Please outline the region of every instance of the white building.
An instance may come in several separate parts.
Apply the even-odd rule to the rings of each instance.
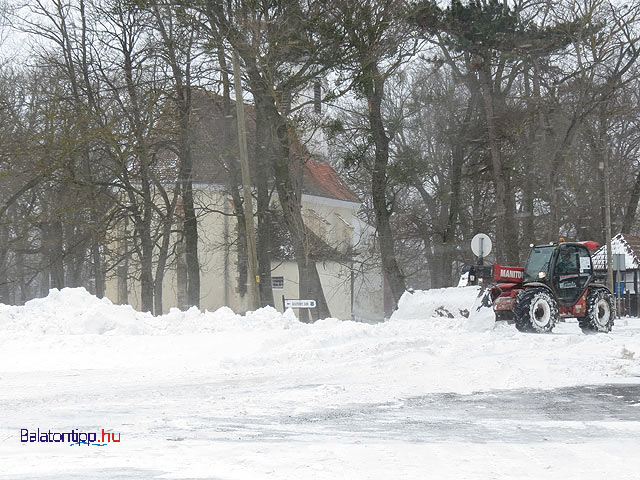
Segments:
[[[302,213],[306,226],[315,245],[312,250],[327,302],[332,316],[343,319],[381,320],[384,315],[382,276],[378,267],[360,261],[371,256],[373,233],[357,217],[361,202],[328,163],[311,157],[299,142],[294,148],[304,155],[302,178]],[[198,255],[201,268],[201,309],[214,310],[225,305],[236,311],[245,311],[247,307],[246,283],[239,272],[238,249],[236,243],[237,217],[233,215],[234,203],[229,192],[233,175],[229,168],[231,162],[237,162],[235,129],[230,131],[220,98],[212,95],[199,96],[194,104],[194,122],[196,127],[192,147],[194,161],[193,176],[194,195],[197,209],[199,238]],[[272,265],[272,285],[276,309],[282,310],[284,298],[298,298],[298,269],[290,247],[287,243],[285,225],[275,225],[273,238]],[[180,306],[176,262],[172,262],[165,275],[163,286],[163,311]],[[256,162],[255,122],[253,108],[246,106],[250,163]],[[129,271],[127,286],[127,302],[139,309],[140,303],[140,284]],[[107,282],[106,296],[114,302],[118,302],[118,283],[125,277],[113,275]],[[280,205],[274,192],[271,204],[276,210]],[[173,158],[166,162],[172,164]]]

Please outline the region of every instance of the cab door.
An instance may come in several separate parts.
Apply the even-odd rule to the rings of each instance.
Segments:
[[[593,271],[590,254],[587,247],[579,245],[562,245],[558,247],[554,269],[552,276],[552,281],[559,303],[566,305],[574,305],[583,293],[591,278]]]

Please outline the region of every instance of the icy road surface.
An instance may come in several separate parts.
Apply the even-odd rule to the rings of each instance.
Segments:
[[[65,290],[21,307],[0,306],[0,479],[123,478],[294,479],[638,479],[640,461],[640,319],[621,319],[607,335],[583,335],[575,322],[562,323],[549,335],[521,334],[508,325],[480,329],[454,314],[454,318],[431,317],[438,301],[428,295],[413,295],[390,321],[375,326],[329,319],[310,325],[299,324],[291,312],[282,315],[269,308],[242,317],[225,308],[211,313],[175,312],[156,318],[97,299],[82,290]],[[103,446],[21,442],[21,431],[42,431],[118,433],[120,440]],[[462,290],[451,289],[439,296],[449,312],[469,303]]]

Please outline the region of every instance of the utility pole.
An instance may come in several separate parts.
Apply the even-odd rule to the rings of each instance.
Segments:
[[[610,189],[609,168],[609,161],[608,146],[603,137],[602,142],[603,177],[604,183],[605,219],[605,236],[607,251],[607,287],[613,292],[614,290],[612,256],[612,238],[611,215]]]
[[[244,215],[246,230],[246,240],[248,252],[248,276],[247,283],[248,305],[248,310],[255,310],[260,307],[259,290],[259,283],[260,279],[258,274],[257,253],[255,235],[255,229],[253,217],[253,205],[250,173],[248,159],[248,151],[246,135],[246,128],[239,59],[238,54],[234,48],[232,62],[233,62],[234,82],[236,101],[237,128],[244,200]]]

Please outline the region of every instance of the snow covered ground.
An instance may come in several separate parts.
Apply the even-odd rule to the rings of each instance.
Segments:
[[[242,317],[225,308],[204,314],[195,309],[154,317],[93,297],[82,289],[66,289],[19,307],[0,305],[0,478],[66,478],[351,479],[568,479],[638,479],[640,462],[640,318],[619,319],[610,334],[583,335],[575,322],[560,323],[550,335],[521,334],[510,325],[468,321],[461,314],[475,293],[470,287],[407,295],[390,321],[374,325],[329,319],[302,325],[290,310],[283,315],[268,307]],[[21,442],[23,433],[41,432],[91,432],[117,434],[120,440],[103,445],[72,445],[68,442]],[[582,397],[591,399],[582,409]]]

